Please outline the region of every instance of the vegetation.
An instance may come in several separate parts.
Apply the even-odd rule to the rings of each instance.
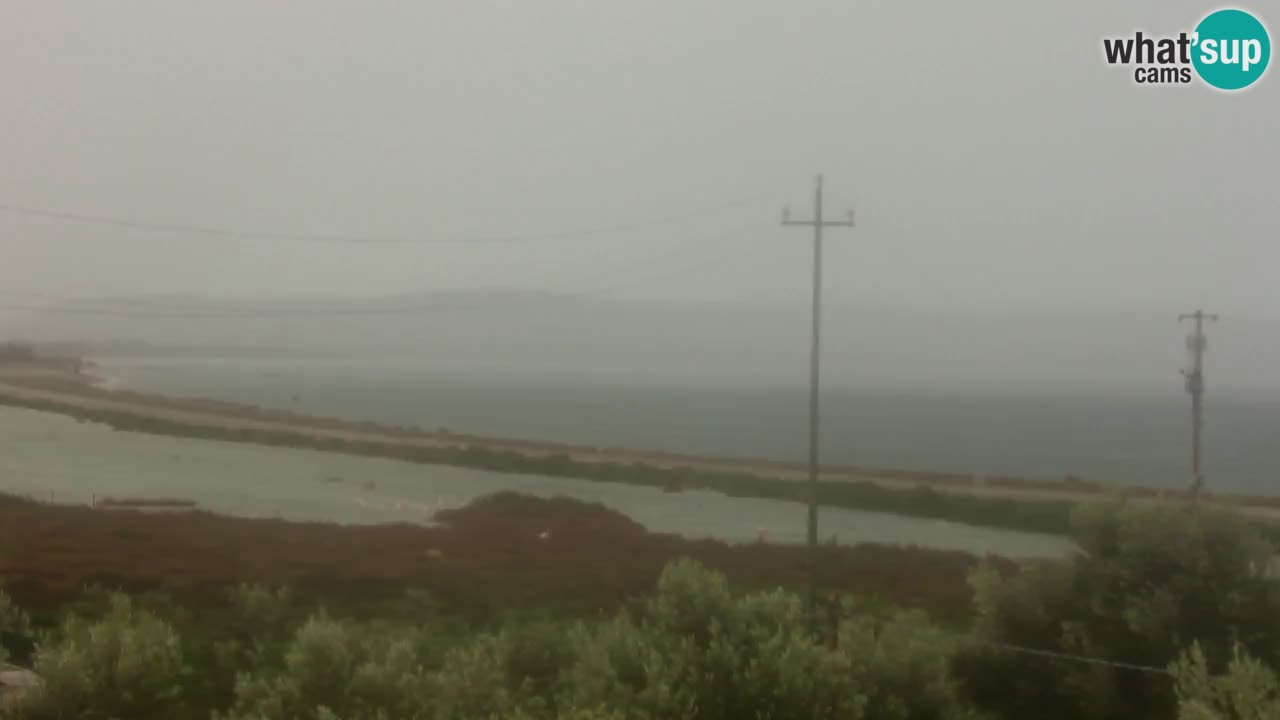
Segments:
[[[219,653],[211,666],[194,667],[191,643],[180,642],[175,626],[120,594],[109,595],[107,611],[96,618],[72,616],[42,642],[35,665],[45,684],[22,700],[18,716],[30,720],[82,717],[179,718],[213,717],[219,720],[330,720],[334,718],[442,719],[533,718],[723,719],[740,718],[871,718],[890,720],[970,718],[946,669],[955,644],[920,614],[896,613],[884,622],[868,617],[844,625],[835,650],[812,641],[798,597],[780,590],[733,594],[725,577],[690,560],[667,565],[652,596],[611,619],[574,621],[522,618],[467,635],[452,634],[427,612],[413,625],[338,619],[318,610],[247,654]],[[280,617],[289,617],[288,596],[260,587],[242,587],[232,593],[233,614],[252,627],[269,628]],[[182,691],[210,671],[230,679],[224,707],[208,707],[215,695]]]
[[[1013,577],[982,567],[973,574],[977,636],[982,642],[960,654],[956,667],[972,701],[998,718],[1067,718],[1130,719],[1174,717],[1177,703],[1170,680],[1161,671],[1194,644],[1209,668],[1221,671],[1233,658],[1237,645],[1273,668],[1280,659],[1280,583],[1271,571],[1275,548],[1248,524],[1225,512],[1187,507],[1136,507],[1101,505],[1078,510],[1073,535],[1080,552],[1067,561],[1029,563]],[[1005,643],[1099,660],[1114,665],[1076,663],[1012,654],[999,649]]]
[[[1199,646],[1195,646],[1172,667],[1178,699],[1178,720],[1269,720],[1280,717],[1280,679],[1274,671],[1238,648],[1222,676],[1210,676],[1208,661]]]
[[[849,597],[838,624],[809,623],[792,577],[780,587],[736,587],[741,581],[687,557],[666,561],[646,590],[604,614],[553,607],[470,617],[456,613],[459,597],[400,587],[398,601],[361,606],[309,589],[232,582],[213,604],[148,593],[91,592],[55,612],[40,611],[32,623],[0,595],[0,617],[12,627],[38,626],[39,645],[34,665],[46,682],[22,700],[19,718],[115,717],[234,720],[479,718],[644,720],[660,718],[852,718],[910,720],[1048,718],[1256,720],[1278,716],[1280,652],[1280,582],[1272,571],[1275,548],[1250,525],[1229,513],[1199,508],[1116,504],[1079,509],[1071,524],[1080,552],[1063,560],[975,566],[970,573],[973,603],[969,622]],[[578,503],[499,496],[456,513],[460,548],[504,525],[523,535]],[[593,514],[585,525],[618,558],[641,552],[647,533]],[[585,583],[595,569],[571,567]],[[770,548],[748,547],[764,563]],[[556,575],[567,591],[574,579]]]
[[[136,610],[129,596],[115,594],[110,597],[110,608],[104,617],[93,621],[74,616],[67,618],[53,641],[38,650],[34,669],[43,683],[24,700],[23,715],[34,720],[42,718],[103,717],[112,718],[161,717],[180,705],[183,656],[179,639],[172,627],[146,612]]]
[[[579,463],[564,454],[543,457],[471,447],[465,449],[436,451],[439,463],[463,465],[492,471],[568,477],[671,489],[715,491],[733,497],[749,497],[801,502],[807,499],[807,487],[802,483],[750,474],[687,469],[672,469],[643,464]],[[874,511],[1027,531],[1063,534],[1069,533],[1072,502],[1051,500],[1019,500],[940,491],[922,485],[911,489],[896,489],[869,481],[819,482],[819,502],[825,506]]]
[[[16,601],[40,615],[78,597],[84,584],[105,585],[134,593],[163,592],[196,611],[222,601],[227,588],[243,582],[290,586],[294,599],[319,599],[336,612],[377,616],[402,603],[405,588],[426,589],[437,602],[472,621],[487,621],[509,610],[548,609],[563,615],[617,610],[628,600],[651,590],[665,564],[687,556],[727,575],[739,589],[802,587],[807,577],[806,548],[786,545],[738,545],[650,533],[627,517],[602,506],[565,498],[543,499],[507,493],[477,500],[466,508],[441,514],[442,526],[303,523],[221,516],[205,513],[149,513],[48,505],[0,496],[0,548],[22,548],[22,552],[0,553],[0,571]],[[970,592],[964,578],[978,560],[965,553],[888,546],[822,547],[823,581],[830,589],[952,617],[967,613]]]
[[[8,594],[0,589],[0,642],[0,664],[6,663],[10,655],[8,645],[12,642],[16,643],[18,639],[28,637],[30,633],[30,621],[26,613],[20,608],[16,607]]]

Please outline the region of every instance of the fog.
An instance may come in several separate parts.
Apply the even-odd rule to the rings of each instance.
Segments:
[[[1187,30],[1207,9],[1194,2],[1051,4],[1007,0],[922,7],[901,3],[700,1],[498,3],[197,2],[0,2],[0,336],[285,347],[312,352],[374,351],[398,362],[732,380],[802,380],[807,371],[810,235],[777,222],[782,206],[807,216],[815,172],[826,173],[829,212],[857,211],[857,228],[830,230],[826,245],[826,366],[832,382],[981,387],[1178,387],[1184,340],[1175,316],[1201,307],[1224,317],[1211,331],[1210,387],[1276,388],[1280,222],[1274,210],[1280,154],[1272,132],[1280,107],[1274,70],[1257,87],[1233,96],[1198,87],[1142,87],[1100,57],[1103,36]],[[263,313],[277,301],[319,312],[244,319],[198,317],[234,308]],[[108,315],[70,314],[72,298],[112,298]],[[127,317],[192,309],[196,318]]]
[[[395,369],[414,368],[534,375],[549,374],[626,383],[689,381],[701,384],[804,384],[808,381],[809,307],[802,303],[749,304],[679,301],[623,301],[534,293],[447,293],[366,301],[302,300],[240,303],[173,298],[165,304],[176,317],[146,318],[75,314],[80,310],[103,309],[103,302],[68,303],[19,325],[18,336],[44,340],[128,341],[150,345],[97,347],[98,354],[189,359],[194,351],[209,358],[234,361],[289,358]],[[1186,361],[1182,334],[1174,315],[1150,313],[918,311],[889,306],[835,302],[825,307],[823,360],[828,384],[855,387],[1036,391],[1088,390],[1181,393],[1179,369]],[[1208,360],[1211,388],[1239,390],[1279,390],[1268,364],[1280,356],[1280,343],[1269,320],[1239,314],[1212,326]]]

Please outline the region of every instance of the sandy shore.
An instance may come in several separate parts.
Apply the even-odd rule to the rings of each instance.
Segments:
[[[650,450],[598,447],[472,435],[318,417],[203,399],[177,398],[117,389],[91,372],[75,374],[55,365],[0,363],[0,404],[34,407],[86,419],[104,416],[159,421],[193,429],[212,428],[224,431],[281,433],[309,440],[311,444],[329,442],[339,451],[352,444],[373,444],[393,450],[482,448],[491,451],[514,452],[531,457],[566,456],[575,463],[642,464],[665,469],[689,469],[753,475],[799,482],[807,478],[807,469],[803,464],[769,460],[697,456]],[[906,489],[923,486],[939,491],[997,498],[1080,502],[1102,500],[1117,492],[1153,500],[1177,499],[1181,494],[1145,488],[1124,488],[1077,481],[1058,481],[1003,477],[979,478],[961,474],[826,465],[820,473],[823,481],[869,481],[889,488]],[[1280,498],[1223,495],[1214,499],[1233,503],[1252,516],[1280,521]]]

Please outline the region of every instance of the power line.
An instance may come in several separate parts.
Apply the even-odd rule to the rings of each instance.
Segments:
[[[11,214],[87,224],[118,227],[134,230],[250,240],[276,240],[319,243],[378,244],[414,244],[428,242],[460,242],[458,239],[431,240],[415,238],[370,237],[324,234],[301,234],[266,231],[235,229],[185,224],[175,224],[49,209],[35,208],[5,204],[0,206],[0,210]]]
[[[569,239],[602,235],[671,224],[711,214],[725,210],[739,208],[759,202],[762,194],[744,199],[723,204],[680,213],[612,225],[593,228],[540,234],[531,234],[507,236],[485,237],[479,239],[494,242],[508,242],[534,240],[548,240]]]
[[[1166,668],[1110,660],[1099,658],[1038,649],[991,641],[985,641],[975,638],[968,638],[972,641],[984,646],[1009,652],[1041,657],[1055,660],[1110,667],[1114,668],[1167,676],[1171,675],[1170,671]]]
[[[613,282],[590,289],[578,291],[570,291],[563,294],[574,297],[596,297],[622,289],[627,289],[648,282],[669,280],[703,272],[711,268],[723,265],[727,257],[740,256],[740,246],[735,244],[727,245],[733,252],[728,256],[717,254],[710,256],[703,262],[694,263],[682,262],[668,262],[662,267],[669,268],[674,272],[665,272],[658,275],[638,275],[631,273],[616,279],[620,282]],[[728,239],[737,239],[741,234],[759,227],[764,227],[762,223],[754,222],[741,226],[737,226],[702,239],[702,243],[713,243]]]
[[[953,640],[994,650],[1064,662],[1091,665],[1163,676],[1172,676],[1169,668],[1114,660],[1053,650],[1048,650],[992,640],[987,640],[970,633],[962,633],[935,627],[906,626],[920,635],[925,635],[949,637]]]
[[[678,213],[645,218],[623,223],[547,233],[531,233],[500,236],[479,236],[436,238],[414,237],[384,237],[357,235],[292,233],[241,229],[134,219],[53,209],[38,208],[0,203],[0,212],[77,223],[109,226],[149,232],[170,233],[236,239],[338,244],[381,244],[508,243],[580,238],[603,235],[676,223],[757,202],[759,195],[722,204]]]

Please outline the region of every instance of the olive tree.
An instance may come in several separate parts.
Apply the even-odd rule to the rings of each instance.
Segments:
[[[59,631],[38,646],[35,661],[35,671],[42,679],[41,686],[24,698],[21,711],[29,719],[85,717],[168,718],[179,704],[184,668],[180,640],[173,628],[146,611],[136,609],[128,596],[116,593],[109,596],[109,609],[103,618],[93,620],[77,617],[67,618]]]
[[[1280,717],[1280,679],[1274,671],[1237,647],[1223,675],[1215,676],[1210,675],[1209,663],[1199,645],[1195,646],[1171,666],[1178,700],[1178,720],[1270,720]]]
[[[323,614],[316,614],[299,627],[286,647],[279,665],[270,664],[239,675],[236,681],[234,707],[223,717],[227,720],[321,720],[325,718],[394,718],[398,720],[419,720],[433,717],[429,708],[428,671],[420,660],[419,639],[407,628],[395,636],[367,634],[353,624],[332,619]]]
[[[566,675],[563,707],[607,707],[626,711],[629,718],[686,718],[690,720],[714,720],[746,717],[776,720],[824,718],[894,720],[952,720],[973,716],[961,703],[947,672],[951,645],[919,615],[901,615],[884,624],[865,618],[844,625],[835,650],[816,642],[809,631],[800,599],[785,591],[758,592],[735,598],[723,576],[685,559],[668,566],[661,575],[656,594],[631,617],[625,614],[604,625],[580,627],[573,635],[578,660]]]
[[[1032,562],[1010,577],[986,566],[971,576],[977,613],[976,643],[959,656],[954,666],[969,699],[1001,718],[1166,719],[1176,712],[1176,699],[1169,679],[1159,673],[1106,664],[1069,662],[1010,653],[1000,647],[1003,643],[1155,669],[1164,668],[1186,648],[1197,642],[1213,667],[1226,665],[1237,642],[1255,656],[1272,663],[1280,653],[1280,627],[1273,622],[1280,612],[1280,587],[1268,571],[1275,550],[1253,526],[1232,513],[1200,507],[1105,502],[1078,509],[1073,519],[1073,537],[1078,550],[1070,559]]]

